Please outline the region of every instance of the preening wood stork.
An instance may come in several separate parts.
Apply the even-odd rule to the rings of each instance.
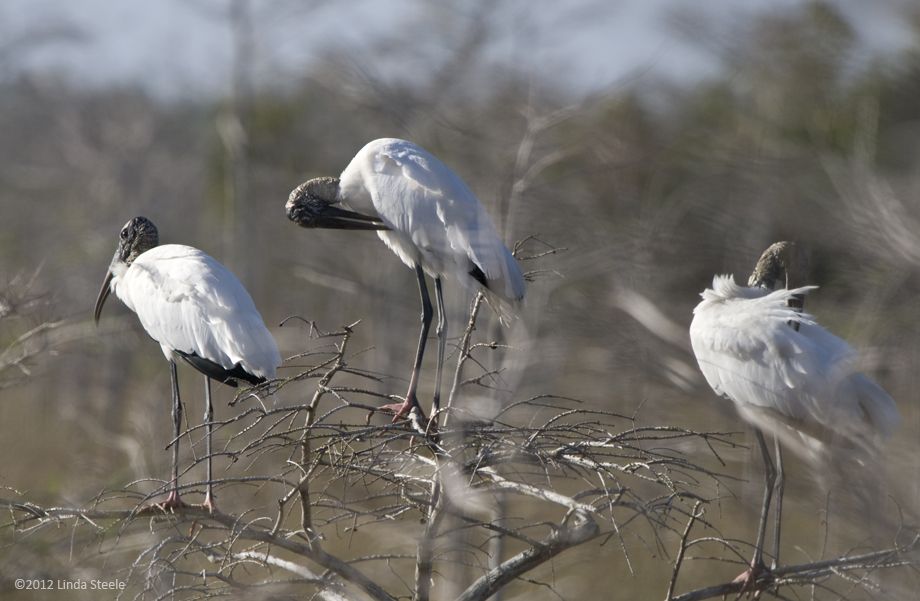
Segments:
[[[424,275],[434,278],[439,317],[437,329],[439,347],[432,415],[438,415],[441,375],[447,332],[441,285],[442,276],[453,276],[468,289],[483,291],[490,305],[503,323],[510,317],[513,303],[523,299],[525,292],[524,276],[511,253],[496,234],[494,224],[475,195],[459,176],[432,155],[415,144],[400,139],[378,139],[361,149],[338,178],[324,177],[305,182],[290,194],[286,207],[288,217],[302,227],[373,230],[404,263],[416,271],[422,303],[422,325],[416,357],[405,403],[381,407],[395,412],[394,422],[415,407],[422,411],[417,399],[418,379],[426,341],[432,318],[432,309]]]
[[[178,452],[182,410],[176,372],[176,362],[182,360],[205,375],[207,440],[207,490],[204,506],[214,512],[211,465],[211,434],[213,415],[210,387],[211,378],[236,388],[238,380],[255,385],[274,377],[276,368],[281,362],[279,351],[247,291],[231,272],[207,254],[192,247],[174,244],[158,246],[158,232],[153,223],[143,217],[137,217],[127,223],[121,231],[119,244],[95,304],[94,319],[98,323],[103,305],[110,292],[114,292],[138,317],[148,334],[159,343],[170,365],[173,400],[172,416],[174,421],[173,462],[170,494],[163,507],[183,507],[178,490]]]
[[[733,400],[742,418],[753,425],[765,466],[765,493],[752,567],[738,578],[745,581],[743,591],[751,588],[759,573],[765,570],[761,554],[772,493],[776,496],[772,568],[778,564],[781,506],[784,481],[780,440],[809,461],[821,460],[828,451],[850,449],[871,452],[877,441],[888,436],[901,419],[894,401],[884,390],[866,376],[855,371],[859,355],[848,343],[819,327],[812,316],[802,312],[805,293],[816,286],[805,286],[807,267],[805,252],[791,242],[779,242],[764,251],[746,287],[736,285],[732,276],[715,276],[712,287],[701,294],[703,301],[695,308],[690,333],[693,350],[704,376],[715,392]],[[773,433],[777,466],[773,465],[761,429]],[[773,290],[776,279],[785,278],[785,289]]]

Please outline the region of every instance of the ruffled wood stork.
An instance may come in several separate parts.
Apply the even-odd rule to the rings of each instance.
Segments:
[[[802,312],[805,293],[817,286],[805,286],[807,267],[805,252],[791,242],[779,242],[765,250],[745,288],[736,284],[732,276],[716,275],[712,287],[701,294],[703,301],[695,308],[690,333],[693,350],[704,376],[715,392],[732,400],[743,418],[753,426],[765,467],[765,492],[752,566],[737,579],[745,581],[741,592],[752,589],[757,576],[766,570],[761,557],[771,496],[776,495],[772,569],[777,566],[780,537],[780,520],[784,477],[780,441],[810,461],[824,459],[827,451],[848,449],[871,451],[879,439],[887,437],[901,420],[894,401],[884,390],[866,376],[855,371],[859,356],[849,344],[818,326],[812,316]],[[776,467],[771,461],[762,428],[774,435]],[[777,279],[785,282],[785,289],[772,290]]]
[[[248,293],[232,273],[210,256],[195,248],[174,244],[158,246],[158,229],[145,217],[136,217],[127,223],[121,231],[119,243],[94,307],[94,318],[97,326],[103,305],[110,292],[114,292],[138,317],[147,333],[159,343],[170,365],[173,401],[172,415],[174,426],[172,480],[168,499],[159,505],[164,508],[183,507],[177,487],[180,430],[182,410],[175,365],[180,359],[205,375],[207,443],[207,490],[204,505],[211,512],[215,511],[211,467],[211,437],[213,414],[210,386],[211,379],[236,387],[239,380],[254,385],[274,377],[276,368],[281,362],[279,351],[272,336],[266,328]]]
[[[377,139],[362,148],[338,178],[324,177],[304,182],[290,194],[286,207],[288,218],[304,228],[375,230],[388,247],[407,265],[416,271],[422,303],[422,326],[414,365],[405,402],[381,407],[395,413],[394,422],[415,407],[422,411],[417,399],[418,379],[427,336],[432,319],[432,309],[424,275],[434,278],[439,317],[437,331],[439,346],[432,414],[435,419],[439,408],[441,376],[447,332],[441,285],[442,276],[453,276],[468,289],[481,291],[502,322],[506,323],[515,302],[523,299],[525,292],[524,276],[511,253],[496,234],[494,224],[475,195],[459,176],[432,155],[415,144],[400,139]]]

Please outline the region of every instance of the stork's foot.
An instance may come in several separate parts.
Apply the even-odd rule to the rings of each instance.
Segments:
[[[394,424],[401,419],[410,420],[416,422],[416,427],[423,428],[427,425],[429,432],[435,432],[437,428],[437,416],[433,416],[431,423],[426,417],[420,406],[414,397],[410,396],[407,400],[402,403],[396,403],[384,405],[368,413],[366,420],[369,425],[371,416],[376,412],[381,411],[395,414],[390,424]],[[416,415],[411,416],[414,410]]]
[[[423,420],[424,416],[420,408],[418,408],[416,403],[411,402],[407,400],[405,402],[397,404],[389,404],[379,407],[377,411],[384,411],[393,412],[394,416],[391,423],[395,423],[401,419],[407,419],[412,409],[416,407]]]
[[[196,505],[196,507],[200,507],[207,510],[209,514],[213,515],[218,512],[214,498],[214,496],[210,490],[206,493],[206,497],[203,503],[199,505]]]
[[[163,513],[172,513],[179,509],[185,509],[193,507],[181,500],[178,490],[174,489],[170,493],[168,498],[164,501],[159,503],[155,503],[144,507],[138,510],[135,515],[141,515]]]
[[[406,399],[403,403],[395,403],[384,405],[370,412],[367,417],[368,424],[372,415],[377,411],[391,412],[395,415],[390,423],[395,423],[400,419],[407,419],[412,409],[416,408],[420,416],[423,423],[428,421],[414,395],[408,395]]]
[[[746,594],[749,599],[753,592],[753,599],[759,599],[765,589],[755,590],[756,581],[766,574],[768,579],[772,580],[772,570],[766,567],[762,562],[756,563],[752,561],[751,567],[734,579],[732,583],[742,583],[742,586],[735,598],[736,601]],[[723,601],[727,597],[723,594]]]

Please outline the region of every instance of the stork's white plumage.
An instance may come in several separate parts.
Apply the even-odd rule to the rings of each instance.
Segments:
[[[522,300],[525,293],[524,277],[514,258],[496,233],[493,222],[476,196],[461,178],[431,154],[410,142],[394,139],[380,139],[367,144],[341,173],[338,200],[345,206],[365,214],[376,214],[389,229],[378,231],[378,236],[411,268],[419,264],[432,279],[451,275],[470,290],[485,289],[491,297],[505,301]]]
[[[435,382],[434,411],[438,409],[440,379],[446,333],[441,286],[441,277],[453,276],[469,290],[481,290],[504,324],[513,313],[514,304],[524,299],[525,283],[523,274],[511,253],[498,236],[493,223],[476,196],[461,178],[439,160],[417,145],[399,139],[378,139],[361,149],[338,178],[319,178],[306,182],[292,192],[286,206],[288,217],[302,227],[377,230],[379,236],[407,265],[416,269],[423,306],[423,326],[414,369],[405,403],[390,408],[400,417],[418,404],[416,398],[417,379],[431,316],[431,308],[423,273],[434,278],[439,311],[439,356]]]
[[[819,460],[829,445],[841,448],[872,446],[877,439],[887,437],[900,420],[895,403],[885,391],[865,375],[857,372],[858,354],[849,344],[816,324],[813,317],[787,306],[788,300],[817,287],[813,286],[771,292],[761,287],[750,288],[737,285],[732,276],[715,276],[712,288],[702,292],[703,301],[696,307],[690,330],[692,346],[702,372],[714,391],[733,400],[746,420],[779,436],[807,460]],[[797,322],[798,330],[789,326]]]
[[[702,292],[703,301],[695,308],[690,330],[692,347],[705,378],[715,392],[732,400],[743,418],[753,425],[765,468],[765,492],[752,567],[739,577],[743,591],[752,589],[759,574],[766,571],[761,556],[771,497],[776,494],[773,558],[773,569],[778,565],[781,507],[784,479],[780,439],[811,462],[826,459],[827,452],[853,449],[869,457],[880,440],[886,438],[901,419],[892,397],[870,379],[856,370],[858,355],[849,344],[818,326],[812,316],[801,312],[806,292],[817,287],[805,285],[807,262],[804,252],[789,241],[772,244],[762,255],[746,288],[736,284],[732,276],[715,276],[712,288]],[[774,468],[761,428],[774,435],[776,459]],[[787,289],[772,291],[776,280],[783,277]]]
[[[238,373],[234,378],[254,383],[275,377],[275,367],[280,364],[280,355],[272,335],[268,331],[248,292],[229,270],[205,253],[193,247],[171,244],[156,247],[144,252],[129,266],[119,261],[114,267],[110,288],[136,314],[147,333],[160,344],[166,359],[173,361],[194,356],[213,362],[231,374]]]
[[[112,291],[136,314],[147,333],[159,343],[170,365],[173,390],[173,414],[174,424],[173,469],[170,495],[163,507],[183,506],[177,489],[178,467],[178,444],[182,407],[179,397],[175,365],[181,359],[206,376],[208,483],[204,506],[214,511],[211,471],[211,426],[213,411],[210,395],[210,378],[236,387],[238,381],[258,384],[274,377],[276,368],[282,361],[273,337],[266,328],[249,294],[232,273],[210,256],[195,248],[179,245],[158,246],[158,231],[147,218],[136,217],[122,229],[120,242],[96,302],[94,317],[97,323],[107,296]]]

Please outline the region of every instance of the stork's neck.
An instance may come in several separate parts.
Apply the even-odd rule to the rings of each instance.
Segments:
[[[115,259],[110,266],[110,271],[112,275],[110,286],[111,291],[121,298],[118,294],[118,286],[129,267],[125,262]]]

